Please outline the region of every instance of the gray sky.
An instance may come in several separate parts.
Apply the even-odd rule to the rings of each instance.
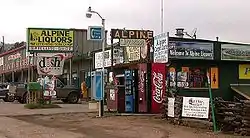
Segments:
[[[0,36],[4,35],[7,42],[25,41],[26,37],[26,28],[31,27],[69,28],[86,28],[90,25],[100,25],[101,21],[97,16],[93,16],[91,19],[87,19],[85,15],[87,8],[91,5],[93,10],[98,11],[106,20],[107,29],[115,28],[140,29],[150,29],[154,30],[156,34],[160,33],[160,0],[0,0],[0,11],[1,15],[0,30]],[[239,42],[250,43],[250,17],[250,0],[164,0],[164,31],[169,32],[173,37],[176,27],[182,27],[191,33],[194,28],[198,28],[197,34],[197,38],[213,39],[214,41],[216,36],[219,36],[220,40]]]

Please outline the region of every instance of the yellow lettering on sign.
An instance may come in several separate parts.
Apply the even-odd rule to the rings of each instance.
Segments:
[[[250,79],[250,64],[239,64],[239,79]]]
[[[40,29],[34,28],[36,29],[30,28],[32,29],[28,29],[29,46],[32,47],[40,47],[38,46],[45,47],[73,47],[74,33],[74,31],[73,30],[61,29]]]

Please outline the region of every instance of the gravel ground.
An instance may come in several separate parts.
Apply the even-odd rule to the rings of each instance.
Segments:
[[[208,131],[179,126],[175,126],[164,121],[158,118],[145,116],[116,116],[100,118],[96,118],[97,113],[69,113],[65,114],[45,115],[22,116],[18,116],[14,117],[16,119],[31,123],[31,124],[43,126],[45,128],[51,128],[50,132],[57,131],[63,131],[66,135],[66,132],[76,134],[78,135],[72,135],[66,138],[75,138],[79,137],[84,138],[234,138],[238,138],[240,137],[221,134],[214,134],[211,132],[206,132]]]

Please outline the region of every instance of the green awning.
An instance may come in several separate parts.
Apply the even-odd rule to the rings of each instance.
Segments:
[[[242,84],[231,84],[231,89],[242,96],[249,100],[250,100],[250,85],[244,84],[246,85]]]

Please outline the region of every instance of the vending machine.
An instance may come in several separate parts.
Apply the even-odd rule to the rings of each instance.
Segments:
[[[134,112],[134,100],[133,93],[134,89],[133,84],[133,71],[131,70],[125,70],[125,75],[124,73],[125,77],[125,112]]]

